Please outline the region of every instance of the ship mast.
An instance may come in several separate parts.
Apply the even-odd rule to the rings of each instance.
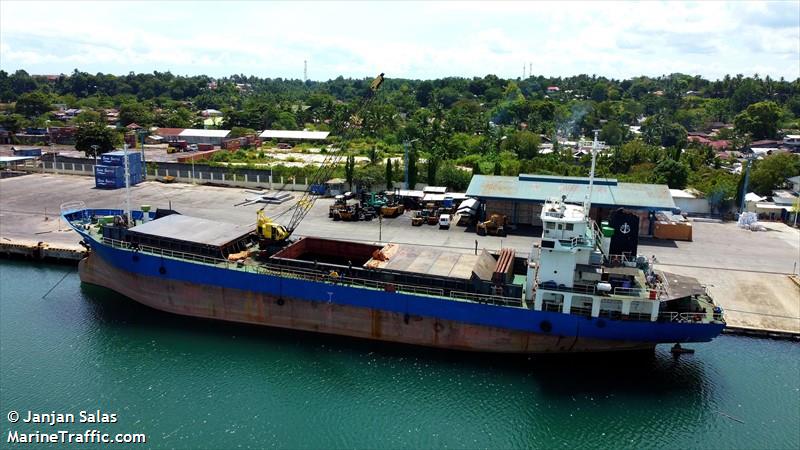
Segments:
[[[130,183],[130,172],[128,156],[128,146],[126,142],[124,145],[124,167],[125,185],[126,203],[125,208],[125,212],[127,219],[128,227],[133,225],[131,213]]]
[[[600,145],[598,140],[599,130],[594,130],[594,138],[591,151],[592,157],[591,169],[590,171],[588,192],[584,203],[584,210],[586,218],[588,218],[590,214],[591,202],[595,172],[596,162],[596,158],[598,153],[600,149]]]

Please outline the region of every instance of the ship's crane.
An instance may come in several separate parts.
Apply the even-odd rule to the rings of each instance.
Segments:
[[[257,232],[259,237],[269,245],[281,244],[289,238],[313,206],[317,196],[312,194],[312,186],[324,183],[330,178],[333,172],[346,153],[349,142],[353,137],[356,126],[351,126],[345,129],[345,135],[341,142],[337,151],[327,153],[320,165],[309,180],[308,188],[293,206],[279,215],[283,215],[291,212],[291,217],[286,226],[279,224],[265,214],[263,206],[257,213]],[[384,82],[384,73],[380,73],[370,84],[369,89],[353,116],[358,118],[360,113],[370,104],[375,97],[378,90]]]

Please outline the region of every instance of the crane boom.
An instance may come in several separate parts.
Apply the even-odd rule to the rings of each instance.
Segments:
[[[325,157],[320,165],[309,180],[309,184],[307,189],[296,203],[292,207],[292,215],[285,229],[287,234],[286,239],[290,236],[299,225],[315,203],[317,196],[312,194],[311,187],[320,184],[329,180],[335,169],[342,159],[346,154],[348,142],[353,138],[355,127],[350,127],[346,132],[337,151],[327,153]],[[375,97],[377,91],[381,86],[384,80],[384,73],[380,73],[370,84],[370,89],[353,115],[358,116],[372,101]]]

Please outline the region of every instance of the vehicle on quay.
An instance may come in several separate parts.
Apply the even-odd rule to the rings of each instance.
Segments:
[[[449,229],[452,219],[452,215],[450,214],[441,214],[439,217],[439,228],[442,229]]]

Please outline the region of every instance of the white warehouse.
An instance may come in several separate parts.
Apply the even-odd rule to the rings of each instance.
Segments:
[[[212,144],[218,146],[220,146],[230,133],[230,130],[218,130],[196,129],[185,129],[178,134],[178,139],[185,140],[189,144]]]

